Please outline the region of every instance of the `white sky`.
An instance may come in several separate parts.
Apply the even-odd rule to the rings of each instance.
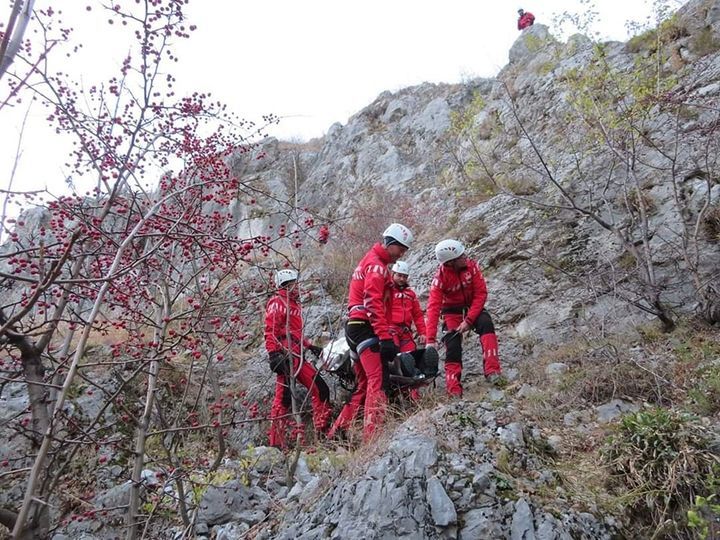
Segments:
[[[536,23],[546,23],[554,34],[553,15],[565,10],[576,11],[583,8],[581,0],[544,0],[538,4],[481,0],[342,0],[259,0],[192,0],[188,10],[189,23],[199,26],[190,41],[181,41],[176,48],[180,58],[176,72],[180,89],[210,91],[242,117],[254,120],[269,112],[284,117],[280,125],[272,128],[270,134],[280,138],[305,140],[324,134],[333,122],[344,122],[385,90],[395,90],[427,81],[452,83],[478,76],[494,76],[507,62],[509,48],[520,33],[516,30],[517,10],[520,6],[536,15]],[[64,0],[60,3],[86,46],[82,57],[69,61],[57,56],[54,61],[68,63],[62,68],[77,73],[87,87],[114,72],[127,47],[106,24],[97,24],[94,11],[89,16],[84,8],[91,0]],[[46,125],[44,108],[36,105],[31,111],[14,187],[30,188],[49,187],[55,194],[62,191],[67,148]],[[645,19],[651,11],[648,0],[600,0],[598,32],[605,38],[626,39],[626,21]],[[6,189],[12,168],[24,108],[0,110],[0,187]],[[4,1],[0,10],[0,20],[7,21],[10,2]],[[36,0],[36,8],[46,7],[48,0]]]
[[[536,21],[552,27],[553,14],[567,10],[578,10],[581,3],[576,0],[543,0],[536,4],[483,0],[340,0],[233,2],[214,0],[217,10],[207,9],[208,1],[191,4],[190,15],[200,28],[180,53],[196,80],[207,82],[216,94],[242,114],[253,115],[269,112],[285,117],[274,133],[283,138],[307,138],[322,135],[334,121],[345,123],[347,118],[370,103],[384,90],[395,90],[425,82],[455,82],[476,76],[493,77],[507,62],[509,49],[519,34],[516,28],[517,10],[520,6],[536,15]],[[601,34],[617,39],[625,39],[625,21],[643,19],[651,12],[646,0],[600,0]],[[217,61],[206,60],[217,52]]]

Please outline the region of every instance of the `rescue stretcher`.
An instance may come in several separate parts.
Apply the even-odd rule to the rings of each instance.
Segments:
[[[408,353],[399,353],[386,367],[389,372],[389,381],[391,386],[400,389],[410,389],[425,386],[433,382],[438,374],[439,357],[436,348],[421,348]],[[319,371],[333,374],[337,376],[342,387],[349,391],[354,390],[355,384],[354,365],[359,359],[356,353],[352,351],[345,337],[341,336],[327,344],[323,349],[315,365]]]

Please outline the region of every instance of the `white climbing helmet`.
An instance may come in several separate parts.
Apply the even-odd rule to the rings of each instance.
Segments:
[[[397,223],[391,223],[385,230],[382,235],[384,237],[390,237],[408,249],[410,248],[414,239],[412,232],[408,228],[401,224]]]
[[[391,269],[392,272],[409,276],[410,268],[408,263],[404,261],[398,261],[394,263]]]
[[[277,287],[281,287],[284,284],[290,281],[298,280],[298,271],[291,269],[283,269],[276,272],[275,277],[275,283]]]
[[[436,259],[442,264],[460,257],[465,251],[463,244],[456,240],[451,239],[447,239],[438,243],[435,248]]]

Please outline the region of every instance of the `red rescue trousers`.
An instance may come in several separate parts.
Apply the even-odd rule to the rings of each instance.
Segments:
[[[445,370],[446,376],[446,387],[448,394],[455,396],[462,396],[461,376],[462,372],[462,335],[451,333],[459,327],[463,320],[463,313],[445,313],[444,318],[444,325],[448,333],[443,338],[446,348]],[[476,321],[473,330],[480,335],[480,342],[483,353],[483,370],[486,377],[501,372],[499,360],[497,339],[492,321],[488,312],[483,310]]]
[[[302,366],[296,374],[296,380],[308,389],[311,400],[313,413],[313,422],[316,433],[325,433],[331,413],[331,408],[329,400],[329,389],[314,367],[309,362],[303,362]],[[288,376],[283,374],[277,374],[274,400],[271,409],[271,423],[269,433],[269,443],[272,447],[285,448],[287,444],[286,436],[287,430],[293,423],[289,415],[291,411],[291,395]],[[293,371],[297,371],[299,364],[299,359],[295,358],[293,364]],[[301,429],[300,425],[295,428]]]
[[[360,354],[360,361],[355,364],[354,369],[356,377],[356,388],[350,400],[343,408],[328,434],[329,437],[333,437],[337,431],[348,429],[363,406],[364,408],[363,437],[364,442],[369,441],[384,421],[387,404],[387,398],[384,389],[384,374],[379,352],[376,346],[365,348]]]
[[[331,439],[338,431],[347,430],[350,426],[362,407],[364,407],[363,439],[367,442],[372,438],[379,426],[383,423],[387,406],[387,398],[385,390],[387,383],[386,374],[382,364],[377,339],[368,321],[356,320],[351,319],[346,325],[346,337],[352,348],[364,345],[359,352],[359,362],[355,362],[354,369],[356,380],[356,388],[350,400],[343,408],[328,434]],[[366,346],[374,340],[374,344]]]
[[[356,386],[354,391],[350,399],[343,407],[339,415],[328,432],[328,438],[332,440],[338,432],[345,431],[351,426],[354,420],[358,415],[360,410],[364,407],[367,391],[367,379],[364,371],[361,367],[360,363],[356,362],[353,366]]]

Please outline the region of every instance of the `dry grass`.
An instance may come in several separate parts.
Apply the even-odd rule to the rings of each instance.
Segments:
[[[643,209],[647,216],[657,213],[657,204],[651,195],[645,191],[641,191],[636,189],[625,195],[620,195],[615,203],[620,207],[623,208],[630,214],[634,216],[640,215]]]
[[[101,331],[97,330],[93,330],[90,332],[86,347],[91,348],[107,346],[117,343],[127,341],[129,337],[127,330],[116,328],[108,325],[107,329]],[[59,347],[68,331],[67,323],[59,325],[54,338],[54,346]],[[71,344],[72,350],[76,347],[80,339],[82,332],[75,332]]]
[[[377,431],[374,439],[367,443],[363,443],[362,430],[363,417],[358,418],[347,432],[347,440],[341,443],[328,442],[321,445],[324,450],[348,452],[344,460],[344,472],[351,478],[361,477],[367,473],[368,468],[374,464],[380,458],[387,453],[389,445],[397,436],[396,432],[403,424],[415,434],[426,434],[431,437],[437,437],[435,422],[430,417],[437,408],[448,403],[449,399],[444,392],[440,392],[437,388],[424,388],[421,392],[421,397],[419,401],[414,402],[407,400],[393,402],[389,404],[385,420],[381,429]],[[469,394],[466,399],[473,400]]]
[[[646,532],[654,537],[685,538],[687,533],[687,512],[696,496],[709,496],[717,491],[717,475],[720,470],[720,456],[713,448],[714,433],[693,416],[671,409],[657,407],[624,416],[617,426],[602,453],[604,461],[608,464],[611,476],[607,486],[626,496],[626,510],[635,527],[646,528]]]
[[[706,414],[717,414],[720,401],[715,397],[720,388],[720,369],[713,369],[720,355],[720,334],[703,325],[684,323],[672,334],[657,333],[653,328],[639,329],[642,337],[591,342],[585,340],[565,344],[521,366],[521,378],[507,389],[512,392],[525,381],[531,381],[538,392],[519,402],[520,415],[540,428],[544,436],[557,435],[562,441],[551,468],[558,473],[561,488],[578,507],[597,508],[610,515],[620,516],[628,509],[637,509],[640,514],[625,514],[632,523],[647,527],[642,534],[652,535],[654,531],[671,538],[684,528],[684,504],[692,499],[692,493],[709,493],[706,483],[720,472],[720,458],[709,453],[700,425],[675,410],[688,407]],[[628,469],[615,478],[623,485],[616,492],[608,491],[611,469],[601,464],[608,435],[620,429],[613,425],[581,424],[581,429],[564,426],[563,415],[570,411],[585,411],[593,418],[593,406],[613,398],[620,398],[646,404],[640,415],[626,415],[621,422],[625,427],[624,452],[616,452],[610,461]],[[655,440],[664,445],[680,448],[680,462],[668,462],[665,470],[659,461],[674,455],[672,450],[657,456],[651,452]],[[642,418],[647,410],[669,415],[669,420],[646,426],[640,420],[632,424],[632,417]],[[552,362],[565,362],[570,370],[553,381],[545,373],[545,367]],[[648,438],[648,463],[636,462],[642,447],[642,437]],[[680,525],[662,529],[658,524],[671,515]],[[623,484],[630,474],[648,475],[634,479],[632,486]],[[548,505],[558,496],[554,490],[548,490]],[[660,478],[663,473],[668,484],[647,484]],[[665,502],[665,495],[674,489],[673,502]],[[647,409],[648,403],[655,403],[656,409]]]
[[[714,53],[720,49],[720,40],[715,37],[716,35],[709,26],[702,29],[693,36],[691,42],[694,52],[700,56],[705,56]]]
[[[382,427],[373,440],[367,443],[363,443],[362,432],[362,418],[355,422],[351,429],[347,431],[348,438],[346,442],[340,445],[349,453],[345,473],[351,478],[358,478],[366,474],[369,467],[388,451],[389,444],[392,442],[395,432],[402,422],[398,416],[389,410]]]
[[[542,425],[560,425],[566,412],[585,409],[616,399],[659,404],[670,404],[677,400],[677,384],[674,380],[673,365],[668,362],[654,362],[646,358],[639,359],[627,353],[628,343],[606,340],[592,343],[584,340],[567,343],[541,354],[536,360],[522,365],[520,379],[511,388],[516,388],[524,381],[532,381],[538,392],[524,400],[527,414]],[[568,365],[568,372],[551,380],[545,372],[547,365],[558,362]]]
[[[623,506],[623,498],[608,493],[606,486],[608,475],[607,469],[598,465],[600,440],[604,439],[605,431],[595,433],[587,438],[588,446],[584,451],[579,447],[570,454],[555,461],[554,468],[560,484],[566,493],[567,498],[574,501],[576,505],[588,508],[600,508],[604,513],[616,516],[622,514]]]

